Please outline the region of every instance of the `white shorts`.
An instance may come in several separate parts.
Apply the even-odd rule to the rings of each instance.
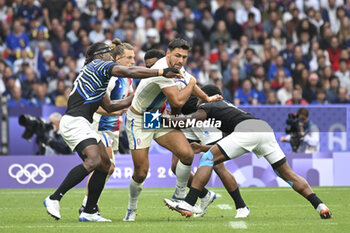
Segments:
[[[160,128],[162,129],[144,129],[143,126],[143,117],[142,115],[138,115],[130,111],[130,108],[127,112],[126,117],[126,132],[128,137],[129,145],[130,149],[133,150],[138,149],[149,148],[151,144],[152,139],[155,139],[160,137],[174,130],[174,129],[171,128],[167,129]]]
[[[100,135],[94,130],[92,125],[88,120],[83,117],[74,117],[69,115],[65,115],[61,118],[60,125],[60,132],[63,138],[72,151],[74,152],[77,145],[81,142],[87,139],[93,138],[96,139],[97,143],[99,143],[101,139]]]
[[[215,128],[206,129],[204,128],[199,128],[195,127],[193,128],[189,128],[181,129],[187,139],[196,141],[200,141],[200,144],[204,145],[208,145],[212,143],[216,142],[223,138],[223,132]]]
[[[107,130],[105,131],[98,131],[99,136],[100,134],[101,140],[105,146],[106,147],[111,147],[113,151],[117,151],[118,150],[119,142],[119,131],[114,131],[114,132]]]
[[[217,143],[220,149],[225,155],[231,159],[238,157],[248,152],[254,152],[258,158],[263,157],[271,164],[272,164],[286,157],[285,155],[279,146],[276,140],[273,130],[265,121],[252,119],[250,120],[246,120],[238,124],[235,128],[234,132],[224,138]]]

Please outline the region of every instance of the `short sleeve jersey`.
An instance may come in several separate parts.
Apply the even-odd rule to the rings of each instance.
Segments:
[[[112,68],[117,64],[113,62],[96,59],[89,63],[83,67],[75,81],[68,101],[68,105],[66,113],[67,115],[76,116],[81,116],[85,118],[92,123],[92,118],[94,113],[100,105],[101,101],[105,95],[108,84],[111,77]]]
[[[161,109],[166,100],[166,97],[162,91],[162,89],[168,87],[176,85],[178,81],[174,79],[169,79],[162,76],[158,76],[150,78],[141,80],[141,81],[136,90],[134,98],[132,102],[132,107],[140,113],[147,111],[153,110],[153,111]],[[166,61],[166,57],[163,57],[156,62],[152,67],[152,69],[162,69],[169,68]],[[186,82],[190,79],[190,74],[185,71],[183,67],[179,70],[183,77],[180,82]]]
[[[218,101],[214,102],[204,103],[199,106],[199,109],[203,109],[206,113],[207,115],[207,119],[213,119],[221,121],[221,126],[219,129],[225,133],[229,134],[233,132],[236,126],[241,122],[245,120],[252,119],[257,119],[257,118],[250,114],[238,108],[232,104],[228,102],[224,101]]]

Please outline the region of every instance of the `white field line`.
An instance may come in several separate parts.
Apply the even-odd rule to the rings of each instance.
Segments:
[[[228,204],[219,204],[217,205],[216,205],[219,209],[224,210],[232,210],[233,208]]]
[[[245,221],[230,221],[229,224],[231,228],[236,229],[247,229],[248,227]]]

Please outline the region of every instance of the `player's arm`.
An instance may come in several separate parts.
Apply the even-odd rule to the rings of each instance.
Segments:
[[[198,143],[194,142],[193,142],[189,145],[191,145],[192,149],[195,154],[202,152],[207,152],[211,147],[211,145],[202,145]]]
[[[154,77],[159,76],[163,76],[169,78],[181,78],[181,76],[179,72],[176,68],[171,68],[173,67],[162,69],[150,69],[142,67],[135,66],[131,67],[123,66],[114,66],[112,69],[111,74],[112,76],[123,77],[135,78],[140,79]]]
[[[175,85],[167,87],[162,88],[162,91],[167,98],[167,101],[168,99],[170,105],[176,108],[180,108],[185,104],[192,92],[193,88],[196,84],[196,80],[193,78],[191,78],[190,81],[186,87],[180,91],[179,91],[177,86]]]
[[[101,105],[104,110],[108,113],[111,113],[117,111],[122,110],[130,106],[132,102],[134,95],[131,95],[123,99],[117,100],[110,100],[110,97],[107,95],[105,95],[102,101]]]
[[[100,106],[97,110],[96,112],[102,115],[109,116],[119,116],[126,112],[126,110],[125,109],[117,111],[116,111],[109,113],[105,110],[104,109],[104,108]]]
[[[223,98],[222,96],[217,94],[218,95],[210,96],[210,97],[205,93],[202,91],[198,85],[195,85],[192,92],[192,95],[196,96],[204,102],[214,102],[218,100],[223,100]]]

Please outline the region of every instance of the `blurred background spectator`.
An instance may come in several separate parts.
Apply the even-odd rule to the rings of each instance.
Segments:
[[[136,64],[143,64],[143,55],[148,49],[156,48],[166,51],[169,41],[177,37],[182,37],[190,42],[192,49],[185,68],[197,78],[197,83],[201,86],[210,83],[221,87],[225,100],[237,104],[332,104],[349,102],[350,82],[350,32],[349,11],[344,0],[273,1],[269,0],[258,1],[248,0],[181,0],[177,1],[153,0],[96,0],[30,0],[8,1],[0,0],[0,94],[11,105],[25,106],[30,105],[38,106],[49,105],[65,106],[71,86],[84,63],[84,55],[88,47],[93,43],[101,41],[109,42],[115,37],[132,44],[135,48]]]

